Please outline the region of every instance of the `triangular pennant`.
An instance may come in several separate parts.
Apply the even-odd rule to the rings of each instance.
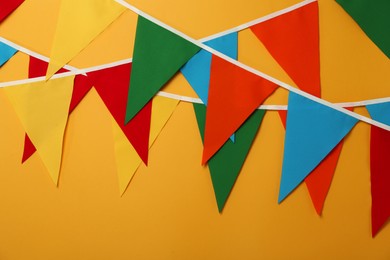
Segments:
[[[390,132],[375,126],[371,126],[370,155],[371,186],[371,194],[372,204],[371,208],[372,234],[373,238],[387,222],[390,218],[390,158],[389,154],[390,140]]]
[[[129,123],[125,125],[125,119],[127,99],[129,88],[128,89],[131,69],[131,63],[127,64],[121,65],[115,67],[104,69],[89,73],[87,75],[110,112],[118,124],[145,164],[147,164],[148,156],[148,148],[152,103],[150,100],[141,110]]]
[[[265,113],[264,110],[256,110],[238,130],[236,134],[237,139],[235,143],[228,140],[214,156],[208,162],[215,195],[219,211],[222,212],[223,208],[245,161],[246,158],[260,125]],[[193,104],[202,140],[204,140],[204,131],[206,116],[206,106],[194,103]]]
[[[202,101],[206,105],[207,105],[210,76],[211,62],[212,54],[204,50],[200,50],[197,54],[192,57],[181,69],[181,71],[186,79]],[[239,33],[236,32],[214,39],[205,43],[205,44],[222,53],[234,59],[237,59],[238,47],[238,34]]]
[[[69,108],[69,115],[81,101],[90,89],[91,89],[92,85],[88,81],[87,77],[80,75],[76,75],[74,82],[72,95],[71,102]],[[48,65],[48,63],[34,57],[30,56],[29,63],[29,78],[41,77],[45,75]],[[35,153],[36,149],[34,145],[29,138],[27,134],[25,136],[23,156],[22,157],[22,164],[31,157]],[[67,72],[68,70],[62,68],[57,72],[60,73]]]
[[[114,1],[100,0],[85,0],[81,1],[77,0],[67,0],[61,2],[60,10],[55,34],[50,56],[50,62],[46,77],[49,78],[57,72],[61,68],[71,60],[103,31],[122,13],[126,10],[124,7]]]
[[[58,180],[61,163],[63,140],[65,128],[67,122],[69,106],[72,93],[73,81],[73,77],[66,77],[64,78],[54,79],[47,82],[38,82],[18,86],[10,87],[4,89],[30,138],[36,148],[54,183],[58,185]]]
[[[390,1],[386,0],[380,0],[376,1],[370,0],[356,0],[352,1],[340,0],[336,0],[337,3],[341,5],[344,10],[353,18],[366,34],[382,51],[390,59],[390,31],[389,27],[390,23],[390,18],[389,14],[390,8]]]
[[[288,105],[287,122],[282,173],[279,195],[279,203],[295,189],[317,166],[352,129],[358,120],[339,111],[316,102],[294,93],[290,91]]]
[[[25,1],[23,0],[0,0],[0,22],[1,22],[17,8]]]
[[[372,236],[374,237],[380,230],[383,225],[387,222],[390,217],[390,158],[389,154],[390,140],[390,132],[374,126],[371,126],[370,157],[371,179],[371,188],[372,206],[371,210],[372,226]],[[366,106],[372,118],[385,124],[390,125],[390,102],[375,104]]]
[[[10,46],[2,42],[0,42],[0,67],[6,63],[9,59],[13,57],[13,56],[17,51],[17,50]]]
[[[197,53],[200,49],[199,47],[175,34],[140,16],[138,16],[136,35],[133,57],[133,66],[129,89],[126,116],[126,123],[130,121],[145,105],[191,57]]]
[[[118,125],[115,121],[114,124],[115,152],[120,192],[122,196],[141,163],[141,159],[135,150],[128,141],[122,130],[118,126]],[[156,96],[153,99],[151,123],[149,141],[149,149],[150,149],[167,122],[173,113],[179,102],[178,100]]]
[[[343,139],[320,163],[305,179],[305,183],[309,192],[312,202],[315,208],[318,215],[322,214],[323,207],[333,178],[338,159],[340,155],[343,144]],[[279,115],[284,126],[286,129],[287,110],[279,110]]]
[[[202,161],[204,165],[222,146],[227,140],[263,102],[267,97],[273,93],[278,86],[271,82],[236,66],[216,56],[212,57],[211,73],[205,131],[203,157]]]
[[[252,26],[251,29],[253,32],[264,45],[274,58],[287,73],[300,89],[313,95],[320,97],[321,93],[320,79],[319,40],[318,2],[316,1],[292,11]]]

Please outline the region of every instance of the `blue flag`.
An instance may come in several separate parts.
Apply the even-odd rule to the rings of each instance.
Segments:
[[[0,42],[0,67],[8,61],[17,51],[17,50],[9,46],[2,42]]]

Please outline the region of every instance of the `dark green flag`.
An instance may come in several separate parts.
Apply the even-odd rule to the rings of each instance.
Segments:
[[[219,211],[222,212],[227,199],[239,174],[255,137],[265,113],[265,110],[256,110],[236,132],[235,143],[234,143],[229,139],[213,157],[208,162],[212,181]],[[206,112],[206,106],[199,104],[193,104],[201,136],[203,142],[204,135]]]
[[[367,35],[383,52],[390,59],[390,0],[336,0],[343,8],[358,24]]]
[[[129,122],[144,106],[174,75],[188,60],[200,50],[199,47],[177,35],[138,15],[136,35],[133,57],[133,62],[128,97],[125,123]]]

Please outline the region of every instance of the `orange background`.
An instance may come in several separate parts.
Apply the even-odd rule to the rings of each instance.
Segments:
[[[151,149],[149,166],[140,168],[124,195],[120,198],[116,174],[111,117],[95,90],[91,91],[71,115],[65,137],[63,161],[59,187],[55,187],[37,153],[22,166],[20,162],[23,147],[24,131],[8,100],[0,89],[0,116],[2,123],[0,130],[0,260],[17,259],[390,259],[390,226],[385,226],[375,239],[371,238],[370,209],[371,205],[369,167],[369,125],[360,122],[346,139],[322,217],[316,215],[306,188],[302,185],[279,206],[277,200],[283,150],[284,130],[276,111],[267,113],[237,182],[222,214],[218,212],[207,167],[200,166],[202,146],[191,104],[181,102]],[[333,102],[355,101],[390,96],[390,61],[366,36],[347,14],[332,0],[320,0],[321,78],[324,98]],[[291,0],[219,0],[165,1],[127,0],[137,7],[195,38],[201,38],[251,20],[299,2]],[[26,0],[24,4],[0,26],[0,36],[44,55],[49,56],[60,0]],[[70,64],[82,68],[106,63],[131,57],[137,16],[128,10],[74,60]],[[239,33],[239,60],[288,83],[293,83],[248,29]],[[0,71],[0,82],[27,78],[28,56],[19,52]],[[194,96],[193,92],[182,76],[178,75],[167,87],[166,91]],[[287,91],[279,90],[266,103],[271,104],[286,104]],[[362,107],[357,112],[368,114]]]

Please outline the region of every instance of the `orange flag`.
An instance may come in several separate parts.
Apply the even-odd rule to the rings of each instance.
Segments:
[[[287,73],[300,89],[313,95],[319,97],[321,96],[320,75],[319,42],[318,2],[316,1],[302,7],[269,20],[262,22],[251,27],[252,31],[263,44],[278,63]]]
[[[245,121],[252,113],[256,109],[260,106],[267,97],[273,93],[278,86],[275,84],[261,77],[251,73],[214,55],[212,58],[208,103],[205,128],[204,146],[202,163],[205,164],[223,145],[229,138]]]

